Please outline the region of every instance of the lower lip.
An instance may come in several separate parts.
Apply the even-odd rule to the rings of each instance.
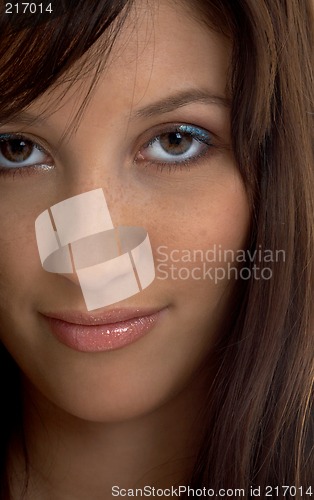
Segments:
[[[84,325],[71,323],[58,319],[45,316],[45,318],[48,322],[53,335],[63,344],[76,351],[83,352],[97,352],[108,351],[118,349],[128,345],[138,340],[150,331],[155,325],[159,319],[163,311],[146,316],[134,318],[129,320],[103,325]]]

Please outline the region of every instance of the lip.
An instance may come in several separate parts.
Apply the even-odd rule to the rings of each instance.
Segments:
[[[130,309],[114,309],[91,314],[73,311],[40,313],[48,323],[51,332],[61,343],[76,351],[83,352],[99,352],[112,350],[121,348],[130,344],[136,341],[148,333],[156,324],[161,318],[165,312],[166,308],[160,309],[147,309],[134,308]]]

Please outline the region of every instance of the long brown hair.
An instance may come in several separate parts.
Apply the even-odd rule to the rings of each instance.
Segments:
[[[203,19],[211,28],[219,30],[233,40],[233,55],[230,73],[230,89],[232,97],[232,132],[234,152],[250,198],[252,207],[252,227],[249,249],[285,250],[285,260],[268,264],[272,269],[272,279],[248,281],[236,309],[232,311],[233,326],[221,336],[215,350],[218,367],[214,381],[209,384],[208,399],[202,420],[204,439],[189,485],[199,488],[244,488],[246,498],[250,498],[250,487],[261,487],[261,497],[266,496],[266,486],[273,488],[288,485],[295,488],[287,491],[285,496],[302,499],[314,480],[314,443],[313,404],[314,356],[313,295],[314,285],[314,79],[313,74],[314,34],[313,0],[184,0],[192,9],[200,8]],[[68,0],[66,11],[49,19],[32,18],[32,24],[19,27],[2,14],[0,29],[0,122],[5,122],[53,85],[93,44],[107,30],[105,51],[110,49],[130,6],[131,1],[104,1]],[[18,379],[15,375],[16,389],[5,390],[5,382],[18,371],[4,349],[0,365],[1,375],[2,407],[7,416],[7,428],[1,431],[2,483],[2,498],[8,500],[5,467],[6,448],[9,442],[11,417],[19,409],[18,398],[12,398],[11,393],[18,394]]]

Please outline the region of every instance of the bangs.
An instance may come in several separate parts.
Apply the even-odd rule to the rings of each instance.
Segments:
[[[118,33],[126,18],[133,0],[110,0],[98,2],[86,2],[86,0],[68,0],[60,3],[64,7],[51,14],[28,16],[28,20],[21,14],[14,14],[12,18],[2,10],[2,15],[0,19],[0,64],[1,68],[0,81],[0,121],[7,121],[54,85],[87,51],[89,56],[84,58],[83,65],[87,70],[99,62],[100,54],[104,60],[109,52]],[[101,47],[101,53],[94,54],[89,50],[93,45],[105,31],[107,35]],[[71,81],[77,78],[74,72]],[[79,73],[83,70],[81,65]]]

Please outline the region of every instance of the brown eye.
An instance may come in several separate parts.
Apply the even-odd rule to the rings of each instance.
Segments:
[[[206,154],[213,146],[212,136],[208,131],[193,125],[180,125],[171,128],[154,137],[151,141],[141,148],[138,154],[137,160],[150,162],[156,164],[178,164],[191,163]]]
[[[2,140],[0,143],[0,151],[3,156],[7,161],[17,163],[26,161],[31,155],[35,147],[35,145],[30,141],[22,139],[11,139],[9,140]]]
[[[187,134],[183,134],[179,132],[172,132],[170,133],[161,135],[159,141],[160,139],[160,144],[163,150],[167,153],[174,155],[181,155],[185,153],[190,149],[192,145],[194,140],[192,136]]]
[[[44,165],[48,165],[52,163],[51,157],[37,144],[31,140],[27,139],[27,138],[12,134],[0,134],[0,168],[5,169],[12,169]]]

